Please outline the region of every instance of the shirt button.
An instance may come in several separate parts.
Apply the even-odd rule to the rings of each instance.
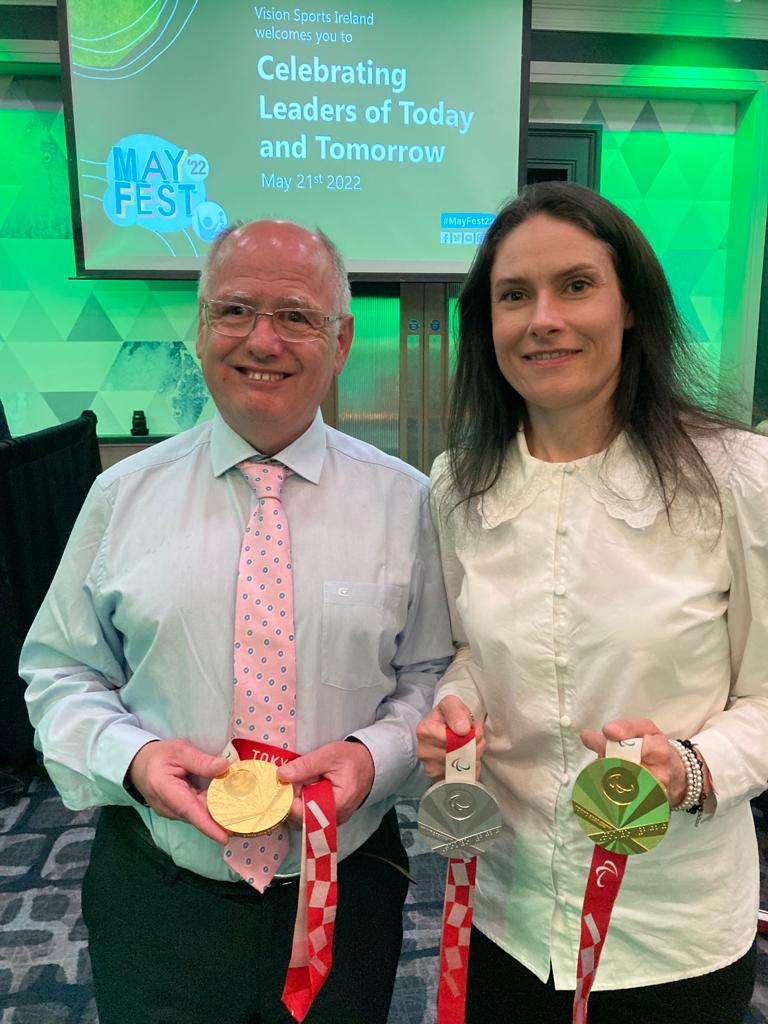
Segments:
[[[567,526],[563,524],[562,524],[557,527],[557,534],[562,535],[566,534],[567,530]]]
[[[573,464],[566,464],[564,467],[564,472],[568,474],[572,474],[574,472],[575,468]]]
[[[568,900],[566,896],[562,894],[558,894],[557,898],[557,902],[563,907],[567,907],[568,903]]]
[[[554,588],[554,594],[559,597],[564,596],[566,592],[565,587],[561,585],[559,585]]]
[[[568,663],[568,659],[564,656],[560,655],[555,658],[555,663],[558,668],[563,668],[567,667]]]
[[[567,773],[563,773],[561,776],[561,784],[563,785],[567,785],[570,781],[570,775]]]
[[[558,848],[562,848],[565,844],[565,841],[562,836],[558,835],[556,838],[556,844]]]
[[[563,715],[560,719],[560,723],[562,727],[567,728],[571,726],[572,722],[571,718],[567,715]]]

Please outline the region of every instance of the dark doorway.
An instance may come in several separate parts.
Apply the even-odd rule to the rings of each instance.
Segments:
[[[531,123],[528,127],[526,177],[527,184],[548,180],[572,181],[600,191],[600,159],[602,139],[602,125],[539,123]]]

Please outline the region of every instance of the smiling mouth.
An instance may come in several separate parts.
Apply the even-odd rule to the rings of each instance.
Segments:
[[[249,380],[260,382],[278,382],[287,378],[289,374],[245,369],[241,371]]]
[[[523,356],[524,359],[531,361],[539,362],[559,359],[578,354],[580,350],[554,350],[552,351],[530,353]]]

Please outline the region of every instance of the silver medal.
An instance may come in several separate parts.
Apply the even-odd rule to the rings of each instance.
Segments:
[[[417,821],[419,830],[432,850],[446,857],[469,859],[484,852],[501,831],[501,813],[493,795],[480,783],[461,780],[444,780],[435,784],[426,792],[420,804]]]

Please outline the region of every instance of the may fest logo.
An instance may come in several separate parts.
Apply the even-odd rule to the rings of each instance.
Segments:
[[[106,216],[118,227],[138,226],[161,235],[181,231],[192,243],[187,231],[190,227],[201,240],[209,243],[227,224],[227,215],[222,206],[207,199],[205,181],[211,168],[208,161],[202,154],[192,154],[170,141],[154,135],[134,134],[122,138],[112,146],[107,162],[107,189],[102,200]],[[173,253],[172,246],[164,240]]]

